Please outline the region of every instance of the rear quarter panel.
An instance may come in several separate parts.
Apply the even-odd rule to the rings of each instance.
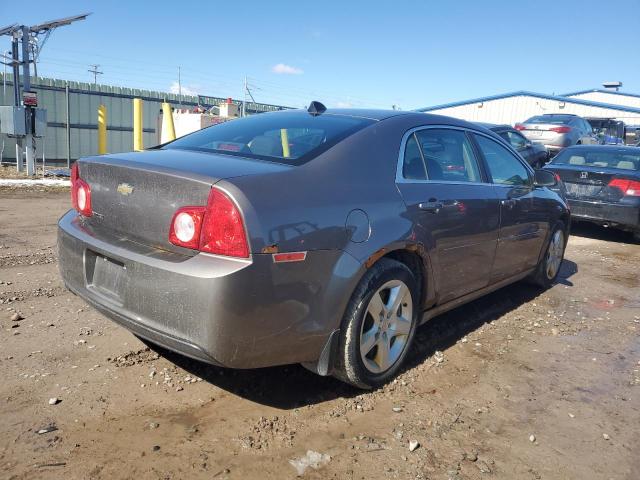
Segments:
[[[309,270],[305,280],[300,277],[307,290],[313,290],[325,308],[313,315],[315,322],[324,323],[325,332],[338,328],[348,302],[357,284],[368,267],[366,260],[378,253],[382,254],[411,243],[412,223],[406,212],[406,207],[395,184],[395,173],[402,134],[415,124],[417,115],[404,115],[380,121],[351,136],[308,163],[284,172],[257,176],[236,177],[219,182],[218,186],[227,189],[237,200],[244,215],[252,252],[256,255],[266,255],[276,251],[280,252],[330,250],[339,252],[332,267],[332,275],[320,283]],[[357,229],[347,223],[348,216],[354,209],[364,212],[370,223]],[[274,265],[274,269],[305,270],[304,262]]]

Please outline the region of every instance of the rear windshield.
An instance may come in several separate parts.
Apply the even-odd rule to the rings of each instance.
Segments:
[[[259,114],[215,125],[178,139],[162,148],[169,149],[185,149],[234,155],[294,165],[305,163],[353,133],[373,123],[373,120],[339,115],[325,114],[315,116],[303,111],[290,111]]]
[[[552,164],[559,164],[620,169],[638,171],[640,170],[640,152],[636,153],[628,150],[619,150],[601,149],[597,148],[586,149],[578,148],[565,149],[552,160]]]
[[[556,124],[560,125],[569,123],[573,117],[568,116],[564,115],[545,115],[541,116],[536,116],[532,117],[523,123],[542,124]]]

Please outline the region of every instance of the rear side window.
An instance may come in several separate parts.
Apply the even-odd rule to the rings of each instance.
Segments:
[[[498,143],[484,136],[476,135],[477,143],[485,158],[493,183],[508,185],[530,185],[530,179],[528,171],[520,161],[508,150]]]
[[[524,149],[527,144],[527,140],[521,135],[511,131],[503,131],[498,134],[509,143],[514,149],[519,150]]]
[[[478,164],[467,136],[463,131],[444,129],[424,129],[416,132],[408,139],[405,151],[403,170],[405,178],[417,178],[424,179],[425,177],[418,177],[421,171],[426,173],[426,179],[438,181],[481,182]]]
[[[405,179],[422,180],[426,180],[426,169],[423,156],[417,141],[415,133],[413,133],[407,140],[405,149],[403,167],[403,175]]]
[[[175,140],[162,148],[169,149],[185,149],[234,155],[294,165],[305,163],[352,134],[375,122],[369,119],[325,113],[321,115],[314,116],[302,111],[289,111],[255,115],[215,125]]]

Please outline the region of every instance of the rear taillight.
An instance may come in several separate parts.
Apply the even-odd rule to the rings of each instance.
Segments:
[[[617,188],[622,191],[623,195],[630,196],[640,196],[640,181],[629,180],[625,179],[612,179],[607,186]]]
[[[527,128],[524,125],[520,124],[515,124],[514,128],[519,131],[525,130]]]
[[[183,207],[174,214],[170,228],[169,241],[174,245],[219,255],[245,258],[249,257],[249,252],[243,220],[239,210],[230,197],[217,188],[212,188],[208,200],[207,206]]]
[[[551,131],[557,133],[568,133],[571,131],[571,127],[566,126],[562,126],[560,127],[555,127],[548,129]]]
[[[74,163],[71,169],[71,196],[73,208],[84,216],[88,217],[92,216],[91,191],[90,186],[85,181],[80,178],[78,164]]]

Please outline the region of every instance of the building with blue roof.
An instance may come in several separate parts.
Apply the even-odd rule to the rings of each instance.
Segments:
[[[636,94],[606,89],[591,89],[564,94],[563,96],[568,97],[591,101],[640,108],[640,95]]]
[[[588,90],[565,95],[551,95],[527,91],[519,91],[455,102],[417,109],[417,111],[450,116],[463,119],[467,121],[514,125],[536,115],[557,113],[578,115],[587,118],[608,118],[622,121],[628,125],[640,125],[640,95],[626,94],[622,92],[599,90]]]

